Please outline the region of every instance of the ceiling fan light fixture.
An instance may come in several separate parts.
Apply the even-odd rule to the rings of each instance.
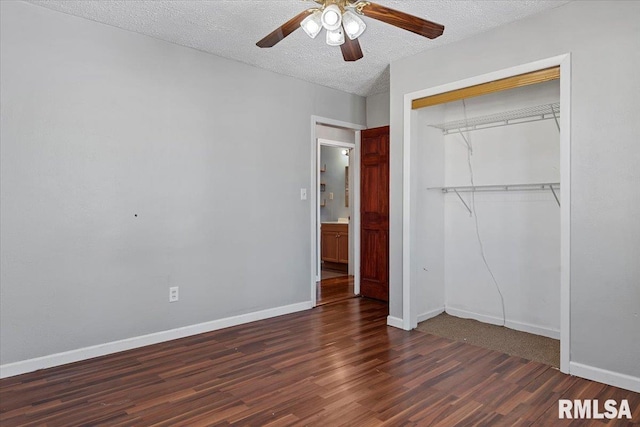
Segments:
[[[326,43],[331,46],[339,46],[343,44],[344,44],[345,40],[344,32],[343,31],[341,27],[335,30],[329,30],[325,33],[327,33],[326,38]]]
[[[353,40],[359,37],[366,29],[366,25],[364,21],[355,13],[348,10],[344,12],[342,17],[343,25],[345,31],[348,37]]]
[[[322,29],[321,13],[318,9],[304,19],[300,24],[302,28],[309,37],[314,38],[319,34]]]
[[[321,17],[321,21],[324,28],[328,31],[333,31],[337,30],[341,27],[342,21],[342,12],[340,8],[335,4],[330,5],[325,7],[322,13]]]
[[[348,62],[354,62],[364,57],[358,38],[365,31],[367,26],[362,20],[363,16],[374,19],[430,39],[434,39],[442,35],[445,27],[440,24],[366,0],[313,0],[317,6],[302,11],[297,14],[258,41],[255,45],[260,48],[271,48],[283,40],[300,27],[311,37],[316,38],[323,28],[327,31],[326,40],[327,44],[333,46],[340,46],[343,59]]]

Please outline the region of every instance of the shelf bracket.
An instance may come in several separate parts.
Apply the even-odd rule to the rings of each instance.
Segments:
[[[558,119],[554,109],[553,105],[550,105],[551,111],[553,115],[555,122],[559,132],[560,132],[560,127]],[[555,196],[555,193],[554,194]],[[556,198],[557,200],[557,197]]]
[[[553,185],[550,185],[549,187],[559,207],[561,206],[560,203],[559,199],[553,187]]]
[[[468,211],[469,212],[469,216],[472,216],[472,212],[468,205],[467,204],[464,200],[460,195],[457,190],[458,189],[453,189],[453,190],[465,207]]]

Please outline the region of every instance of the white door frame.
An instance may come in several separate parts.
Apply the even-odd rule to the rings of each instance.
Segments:
[[[353,178],[354,184],[350,183],[350,192],[352,196],[354,216],[350,221],[350,227],[353,232],[354,256],[354,293],[359,295],[360,289],[360,202],[360,131],[367,127],[358,124],[339,121],[313,115],[311,119],[311,192],[310,196],[312,201],[311,218],[310,273],[310,299],[312,308],[316,306],[316,283],[319,279],[320,267],[320,195],[319,187],[320,183],[320,145],[344,146],[346,148],[353,148]],[[340,142],[318,139],[316,135],[316,128],[318,124],[338,127],[355,131],[355,144]]]
[[[560,66],[560,162],[561,206],[560,210],[561,224],[561,272],[560,297],[560,371],[568,374],[570,367],[570,276],[571,272],[570,255],[571,231],[571,129],[570,124],[571,110],[571,58],[570,53],[508,68],[462,80],[405,94],[403,110],[404,118],[403,165],[403,229],[402,236],[403,242],[402,257],[403,261],[402,274],[402,329],[409,330],[417,327],[417,313],[411,313],[412,288],[410,275],[411,269],[411,232],[410,201],[411,189],[410,159],[412,115],[412,101],[419,98],[430,96],[556,66]]]

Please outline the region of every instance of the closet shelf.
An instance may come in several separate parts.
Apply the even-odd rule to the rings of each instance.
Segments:
[[[431,190],[439,190],[445,193],[454,192],[464,205],[471,215],[471,209],[460,195],[459,192],[467,192],[512,191],[538,191],[547,189],[551,191],[559,207],[560,207],[560,201],[556,192],[556,190],[560,190],[560,183],[542,183],[520,184],[487,185],[465,186],[432,187],[426,189]]]
[[[560,183],[542,183],[520,184],[481,185],[471,186],[458,186],[436,187],[431,187],[427,190],[440,190],[444,193],[453,192],[465,192],[496,191],[525,191],[551,189],[558,190],[560,187]]]
[[[441,129],[444,135],[453,134],[491,128],[515,124],[525,123],[551,119],[555,119],[559,129],[558,119],[560,112],[560,103],[552,103],[494,114],[470,118],[466,120],[459,120],[436,124],[429,126]]]

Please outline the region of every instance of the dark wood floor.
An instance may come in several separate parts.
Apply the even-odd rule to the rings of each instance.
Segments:
[[[317,305],[322,305],[336,302],[355,297],[354,292],[354,276],[342,276],[332,278],[324,279],[317,283],[316,288],[316,297]]]
[[[640,394],[565,375],[545,365],[416,331],[408,332],[386,326],[386,305],[358,297],[311,310],[6,379],[0,381],[0,423],[3,427],[33,425],[67,426],[78,425],[140,426],[155,425],[175,426],[226,425],[268,426],[289,425],[351,426],[396,425],[431,425],[435,426],[480,425],[529,426],[590,425],[583,422],[558,421],[558,398],[628,399],[636,422],[640,419]],[[592,421],[592,425],[603,426],[603,421]]]

